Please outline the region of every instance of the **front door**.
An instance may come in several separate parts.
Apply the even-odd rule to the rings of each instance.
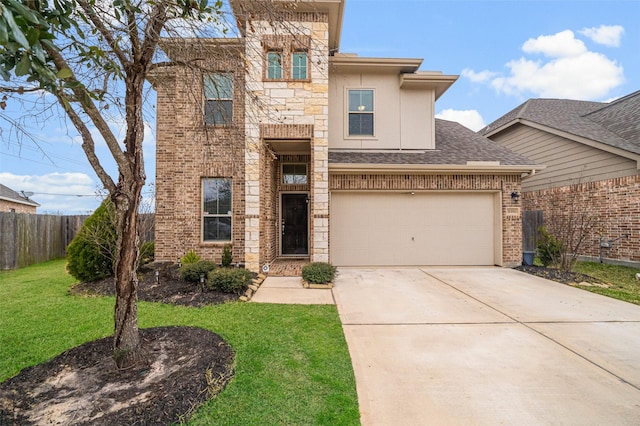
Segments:
[[[308,194],[282,194],[281,231],[281,249],[282,255],[308,255]]]

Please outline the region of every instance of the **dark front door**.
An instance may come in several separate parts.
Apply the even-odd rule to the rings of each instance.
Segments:
[[[282,194],[282,215],[281,230],[282,238],[281,247],[283,255],[308,255],[308,194]]]

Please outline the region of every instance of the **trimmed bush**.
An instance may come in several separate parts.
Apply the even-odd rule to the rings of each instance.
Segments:
[[[230,244],[226,244],[223,249],[222,257],[221,261],[222,267],[228,267],[231,265],[232,261],[232,245]]]
[[[199,261],[195,263],[188,263],[182,266],[180,270],[181,277],[187,282],[198,283],[200,280],[200,276],[204,275],[206,279],[209,272],[217,268],[217,266],[214,262],[205,260],[203,261]]]
[[[546,227],[542,226],[538,231],[539,235],[537,250],[540,261],[546,267],[559,263],[563,252],[565,251],[562,243],[547,231]]]
[[[113,206],[110,200],[106,199],[85,222],[76,236],[67,248],[67,270],[70,275],[83,282],[90,282],[111,276],[114,272],[114,263],[116,248],[116,234],[114,220]]]
[[[239,268],[220,268],[210,272],[208,276],[208,280],[207,284],[210,289],[220,291],[226,293],[231,293],[240,294],[245,291],[253,276],[251,272],[245,269]]]
[[[155,245],[153,241],[148,241],[143,244],[140,249],[140,264],[142,265],[153,261],[155,257]]]
[[[302,272],[302,278],[309,283],[314,284],[326,284],[332,282],[335,276],[336,271],[336,267],[328,263],[322,262],[314,262],[308,264],[303,267]]]
[[[199,262],[202,258],[200,256],[196,254],[194,250],[191,250],[185,254],[186,255],[181,258],[181,263],[184,264],[191,264]]]

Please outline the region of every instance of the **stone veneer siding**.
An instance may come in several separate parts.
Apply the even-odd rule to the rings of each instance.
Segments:
[[[545,212],[545,216],[549,215],[551,207],[558,198],[575,204],[579,210],[589,212],[600,217],[602,228],[602,236],[608,240],[618,240],[612,244],[612,248],[603,251],[603,256],[607,258],[625,261],[640,262],[640,175],[631,176],[593,182],[583,183],[549,189],[527,192],[523,194],[523,209],[528,210],[541,210]],[[600,235],[592,235],[584,244],[580,255],[595,257],[600,257],[599,249]]]
[[[154,85],[157,91],[156,190],[155,252],[157,261],[175,261],[189,250],[193,250],[204,259],[220,262],[225,242],[202,242],[202,178],[232,177],[232,228],[233,262],[244,263],[245,212],[244,135],[244,70],[239,56],[234,60],[232,54],[222,58],[217,58],[214,70],[234,73],[234,87],[233,124],[228,126],[204,125],[203,73],[175,67],[156,78]]]
[[[502,236],[502,265],[508,267],[519,266],[522,262],[522,230],[520,205],[515,205],[511,198],[511,192],[521,190],[521,175],[464,175],[460,174],[452,175],[430,174],[331,174],[329,180],[330,190],[355,190],[359,191],[376,190],[403,190],[454,191],[458,190],[471,191],[498,191],[502,194],[501,198]]]

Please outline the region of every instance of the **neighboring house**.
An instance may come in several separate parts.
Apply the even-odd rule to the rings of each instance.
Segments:
[[[552,99],[531,99],[483,129],[479,132],[500,144],[546,166],[544,170],[523,181],[523,209],[528,210],[542,210],[549,213],[550,203],[562,197],[580,210],[601,218],[603,227],[600,235],[594,236],[587,241],[582,255],[594,258],[604,257],[621,261],[640,262],[640,90],[610,103],[605,103]]]
[[[161,68],[151,79],[157,92],[156,260],[173,261],[191,249],[205,258],[219,261],[224,244],[233,244],[233,260],[255,271],[273,263],[297,259],[331,262],[337,266],[414,265],[517,265],[521,263],[521,215],[519,202],[511,196],[521,190],[521,176],[537,168],[529,160],[502,147],[460,125],[434,118],[435,101],[456,81],[457,76],[419,71],[422,59],[368,58],[338,53],[344,0],[290,2],[280,16],[258,10],[244,11],[240,1],[231,0],[243,37],[220,40],[165,39],[161,47],[179,66]]]
[[[19,193],[0,183],[0,211],[3,212],[28,213],[36,214],[36,208],[41,205],[31,199],[23,193]]]

